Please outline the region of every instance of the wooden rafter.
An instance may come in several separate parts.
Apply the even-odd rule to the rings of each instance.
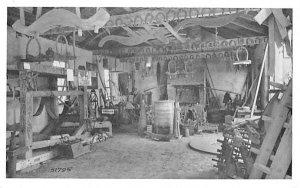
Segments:
[[[261,35],[267,35],[267,29],[264,29],[261,25],[260,27],[257,23],[253,22],[250,22],[246,20],[242,20],[238,18],[236,19],[232,22],[232,23],[243,28],[260,34]]]
[[[232,24],[229,24],[223,27],[228,28],[234,30],[237,32],[242,34],[243,35],[248,37],[253,36],[261,36],[261,34],[253,31],[249,30],[246,29],[231,23]]]
[[[162,8],[152,9],[148,8],[150,9],[145,9],[132,13],[120,15],[112,15],[107,23],[104,27],[116,27],[121,26],[138,27],[142,26],[146,24],[160,24],[164,21],[168,21],[167,22],[175,20],[189,19],[206,17],[219,16],[232,14],[245,11],[244,9],[216,8]],[[261,9],[252,9],[250,10],[257,11]]]
[[[171,32],[169,33],[172,33],[175,38],[176,36],[176,40],[177,39],[181,42],[183,43],[187,40],[183,38],[177,33],[179,32],[176,32],[170,24],[166,22],[163,22],[163,24],[165,27],[166,28]]]
[[[20,21],[23,26],[25,26],[25,17],[24,8],[22,7],[19,8],[20,12]]]
[[[41,15],[42,11],[42,7],[37,7],[36,17],[36,21]]]
[[[233,38],[238,36],[233,36],[231,32],[224,32],[220,30],[225,30],[221,28],[218,28],[218,36],[220,36],[226,39],[228,39]],[[215,29],[211,28],[201,28],[204,30],[210,33],[215,35]]]
[[[241,14],[239,18],[242,20],[248,20],[248,21],[257,23],[255,19],[254,20],[254,16],[247,14],[242,14],[242,16]],[[260,24],[262,25],[269,26],[265,23]]]
[[[251,45],[263,43],[266,41],[266,37],[249,37],[245,38],[241,38],[221,39],[216,44],[214,40],[205,42],[201,42],[201,40],[193,39],[185,43],[181,43],[176,40],[171,42],[167,45],[150,46],[128,47],[120,48],[111,50],[105,49],[107,50],[94,50],[93,53],[95,55],[107,55],[124,57],[133,55],[140,56],[154,56],[162,54],[172,54],[181,53],[185,51],[199,52],[233,48],[237,47],[241,45]]]

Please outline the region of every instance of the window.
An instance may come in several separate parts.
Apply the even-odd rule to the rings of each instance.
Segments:
[[[104,69],[104,81],[105,89],[107,92],[106,97],[107,101],[110,97],[110,92],[111,94],[110,89],[110,73],[108,69]]]

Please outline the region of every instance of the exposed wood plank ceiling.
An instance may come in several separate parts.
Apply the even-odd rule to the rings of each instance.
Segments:
[[[241,37],[262,36],[267,36],[268,27],[265,25],[258,25],[253,18],[257,12],[251,11],[237,18],[232,22],[222,27],[217,27],[218,36],[228,39]],[[112,27],[108,28],[100,28],[98,34],[93,31],[83,31],[83,35],[81,37],[76,34],[75,38],[76,42],[76,46],[86,49],[91,50],[96,50],[100,49],[98,46],[99,41],[106,36],[111,35],[117,35],[126,36],[127,31],[121,27]],[[210,33],[215,34],[217,29],[213,28],[206,28],[196,25],[181,30],[180,32],[181,36],[187,37],[192,39],[201,38],[201,32],[202,30]],[[124,15],[136,12],[142,10],[149,8],[143,7],[107,7],[106,10],[111,16],[116,15]],[[12,26],[13,23],[20,18],[19,13],[19,8],[12,7],[8,7],[7,16],[8,16],[7,23],[8,26]],[[37,12],[37,8],[33,7],[31,10],[30,7],[25,10],[25,25],[29,25],[35,21]],[[81,14],[81,18],[86,19],[90,17],[96,13],[96,7],[81,7],[80,10]],[[103,49],[108,49],[124,47],[126,46],[114,41],[110,41],[104,44]],[[74,28],[64,28],[64,34],[67,38],[70,44],[72,43],[73,37],[72,32]],[[43,35],[48,39],[55,40],[58,35],[62,31],[58,29],[56,34]],[[158,45],[162,43],[157,40],[151,40],[147,43],[140,44],[140,46],[147,45]],[[44,14],[50,10],[51,10],[55,7],[43,7],[42,14]],[[68,10],[75,13],[75,7],[60,7]],[[179,20],[169,21],[170,26],[176,26]],[[131,30],[135,31],[142,28],[138,27],[130,27]],[[170,38],[176,40],[174,36]],[[154,8],[150,8],[153,10]]]

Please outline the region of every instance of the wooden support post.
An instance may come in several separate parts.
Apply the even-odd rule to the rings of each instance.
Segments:
[[[80,121],[82,121],[86,119],[88,119],[88,99],[87,88],[85,85],[83,89],[84,90],[83,93],[83,95],[78,96],[79,103],[80,109]]]
[[[25,15],[24,8],[22,7],[19,8],[20,12],[20,17],[21,23],[24,27],[25,25]]]
[[[17,156],[15,155],[8,155],[9,162],[8,165],[8,177],[11,178],[15,177],[16,175],[16,168]],[[11,132],[10,147],[9,149],[12,151],[16,148],[16,146],[15,133],[17,132],[13,131],[15,132]]]
[[[271,170],[270,175],[267,176],[267,178],[274,179],[283,179],[285,176],[290,164],[292,160],[292,118],[291,118],[282,138],[281,139],[279,146],[277,150],[274,158],[270,168]]]
[[[32,127],[33,107],[33,98],[31,94],[27,92],[27,88],[26,87],[24,78],[26,77],[26,71],[20,71],[20,122],[21,127],[20,136],[20,147],[29,147],[29,150],[25,153],[21,155],[22,158],[27,159],[28,159],[32,157],[32,150],[31,148],[33,136]]]
[[[53,109],[53,112],[57,118],[59,116],[58,101],[57,97],[51,97],[50,102],[51,109]],[[58,90],[57,83],[57,77],[52,76],[50,77],[49,75],[48,79],[49,77],[48,83],[49,81],[50,90],[52,91],[56,91]]]
[[[84,104],[84,117],[83,115],[84,119],[88,119],[88,108],[89,102],[88,97],[87,88],[85,85],[84,88],[83,100]]]
[[[174,123],[175,121],[174,126],[174,134],[176,138],[180,139],[180,109],[179,102],[175,101],[175,105],[173,106],[175,106],[174,110],[175,108],[174,113],[175,111],[174,118],[175,116],[174,120],[175,119]]]
[[[275,19],[273,15],[270,15],[272,16],[268,19],[269,31],[269,42],[268,40],[269,46],[269,59],[268,57],[269,63],[269,74],[270,76],[274,76],[275,72],[274,74],[275,57],[275,26]]]
[[[204,103],[204,108],[206,105],[206,69],[204,69],[204,76],[203,74],[204,81],[203,85],[204,85],[203,91],[204,93],[204,97],[203,95],[204,99],[203,97]]]
[[[80,19],[81,17],[80,7],[75,7],[76,14]],[[79,28],[78,31],[78,36],[82,36],[82,29]]]
[[[280,101],[278,106],[274,111],[272,114],[273,121],[272,124],[268,129],[268,131],[261,146],[260,151],[261,152],[257,157],[255,161],[256,164],[265,166],[267,163],[270,157],[277,139],[283,126],[285,121],[286,121],[287,115],[290,110],[290,109],[286,107],[286,104],[291,100],[292,90],[292,80],[290,80],[286,93],[285,91]],[[250,174],[249,178],[252,179],[260,179],[262,176],[263,172],[256,168],[253,168]]]
[[[260,86],[262,75],[264,68],[268,52],[268,43],[266,46],[263,60],[260,73],[256,89],[256,91],[252,107],[251,112],[250,118],[251,117],[253,117],[254,111],[256,104],[257,97],[259,88],[260,88]]]
[[[36,21],[41,15],[42,11],[42,7],[37,7],[36,17]]]

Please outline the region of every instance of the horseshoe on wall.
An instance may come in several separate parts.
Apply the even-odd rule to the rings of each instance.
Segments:
[[[64,36],[66,35],[58,35],[56,39],[56,53],[59,54],[58,49],[58,41],[62,36],[65,41],[66,43],[66,54],[67,56],[67,51],[68,41],[66,37]]]
[[[27,43],[26,48],[26,58],[30,57],[29,56],[28,52],[29,48],[29,45],[33,39],[35,39],[38,45],[39,51],[39,55],[38,56],[40,60],[41,56],[41,46],[39,41],[38,38],[34,37],[35,38],[30,38]]]

